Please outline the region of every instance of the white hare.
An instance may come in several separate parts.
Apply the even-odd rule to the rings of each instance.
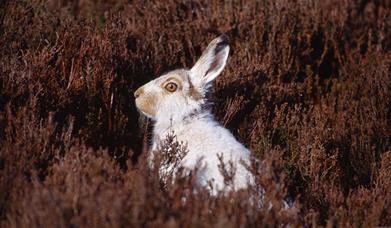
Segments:
[[[211,42],[195,65],[190,69],[180,69],[169,72],[148,83],[141,87],[134,93],[137,108],[154,122],[152,151],[156,150],[160,142],[166,138],[167,134],[174,133],[179,141],[187,145],[188,152],[182,160],[182,166],[191,170],[201,163],[202,168],[197,174],[197,183],[202,186],[212,186],[213,193],[226,189],[224,179],[219,167],[221,163],[218,157],[222,155],[223,160],[226,165],[230,160],[234,165],[236,172],[231,186],[236,190],[247,187],[253,178],[243,163],[249,164],[250,156],[250,151],[237,141],[229,131],[215,121],[211,112],[207,107],[205,95],[214,79],[220,74],[225,66],[229,53],[228,41],[226,35],[221,35]]]

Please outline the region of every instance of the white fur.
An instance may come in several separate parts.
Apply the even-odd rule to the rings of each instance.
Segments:
[[[160,142],[166,138],[167,134],[174,132],[179,142],[182,142],[187,145],[188,152],[182,162],[183,167],[193,170],[200,160],[202,168],[197,177],[197,182],[202,186],[207,186],[208,182],[212,182],[213,189],[212,193],[216,193],[221,190],[226,190],[223,177],[218,167],[220,163],[217,155],[222,155],[224,162],[228,168],[228,163],[231,159],[235,167],[236,173],[233,183],[233,187],[235,190],[247,187],[253,178],[245,166],[244,168],[243,162],[249,164],[250,155],[250,151],[237,141],[231,133],[217,122],[214,119],[209,109],[205,108],[206,104],[205,95],[212,82],[222,71],[226,63],[229,51],[229,47],[225,36],[220,36],[211,42],[200,58],[191,70],[179,70],[170,72],[148,83],[142,87],[142,92],[136,92],[136,104],[143,113],[141,100],[154,99],[154,114],[144,112],[148,117],[152,118],[154,122],[152,151],[156,151]],[[174,75],[179,75],[182,80],[182,89],[173,93],[169,93],[162,88],[160,84]],[[190,92],[195,89],[202,97],[199,99],[189,96]],[[150,154],[152,159],[153,153]]]

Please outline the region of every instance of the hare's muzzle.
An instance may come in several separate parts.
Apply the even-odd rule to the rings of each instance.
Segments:
[[[156,110],[156,95],[155,97],[154,93],[145,93],[145,91],[143,87],[141,87],[135,91],[134,94],[135,100],[135,104],[138,110],[142,112],[145,115],[150,118],[153,118],[155,114]]]
[[[134,97],[137,99],[143,92],[143,88],[142,87],[138,89],[137,89],[134,94]]]

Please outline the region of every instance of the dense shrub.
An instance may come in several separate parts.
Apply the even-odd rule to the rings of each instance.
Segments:
[[[34,227],[159,226],[195,226],[294,225],[391,226],[391,4],[388,0],[266,1],[105,1],[81,0],[71,1],[49,0],[5,1],[0,2],[0,222],[3,227]],[[210,40],[223,31],[229,36],[232,49],[227,67],[216,82],[210,99],[215,103],[214,113],[221,122],[263,162],[257,173],[257,184],[265,190],[263,207],[254,203],[254,199],[261,198],[255,189],[214,197],[209,196],[204,190],[195,188],[190,177],[162,187],[156,170],[147,168],[145,158],[150,137],[150,123],[141,120],[134,104],[133,92],[141,85],[168,70],[183,66],[190,67]],[[283,209],[283,199],[296,202],[293,209]]]

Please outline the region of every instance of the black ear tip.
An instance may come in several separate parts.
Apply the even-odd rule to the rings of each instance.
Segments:
[[[218,45],[229,45],[229,39],[227,35],[223,34],[222,34],[218,37],[219,41]]]
[[[226,47],[229,46],[229,40],[227,35],[223,34],[221,35],[217,38],[218,40],[218,42],[215,49],[215,53],[218,53]]]

